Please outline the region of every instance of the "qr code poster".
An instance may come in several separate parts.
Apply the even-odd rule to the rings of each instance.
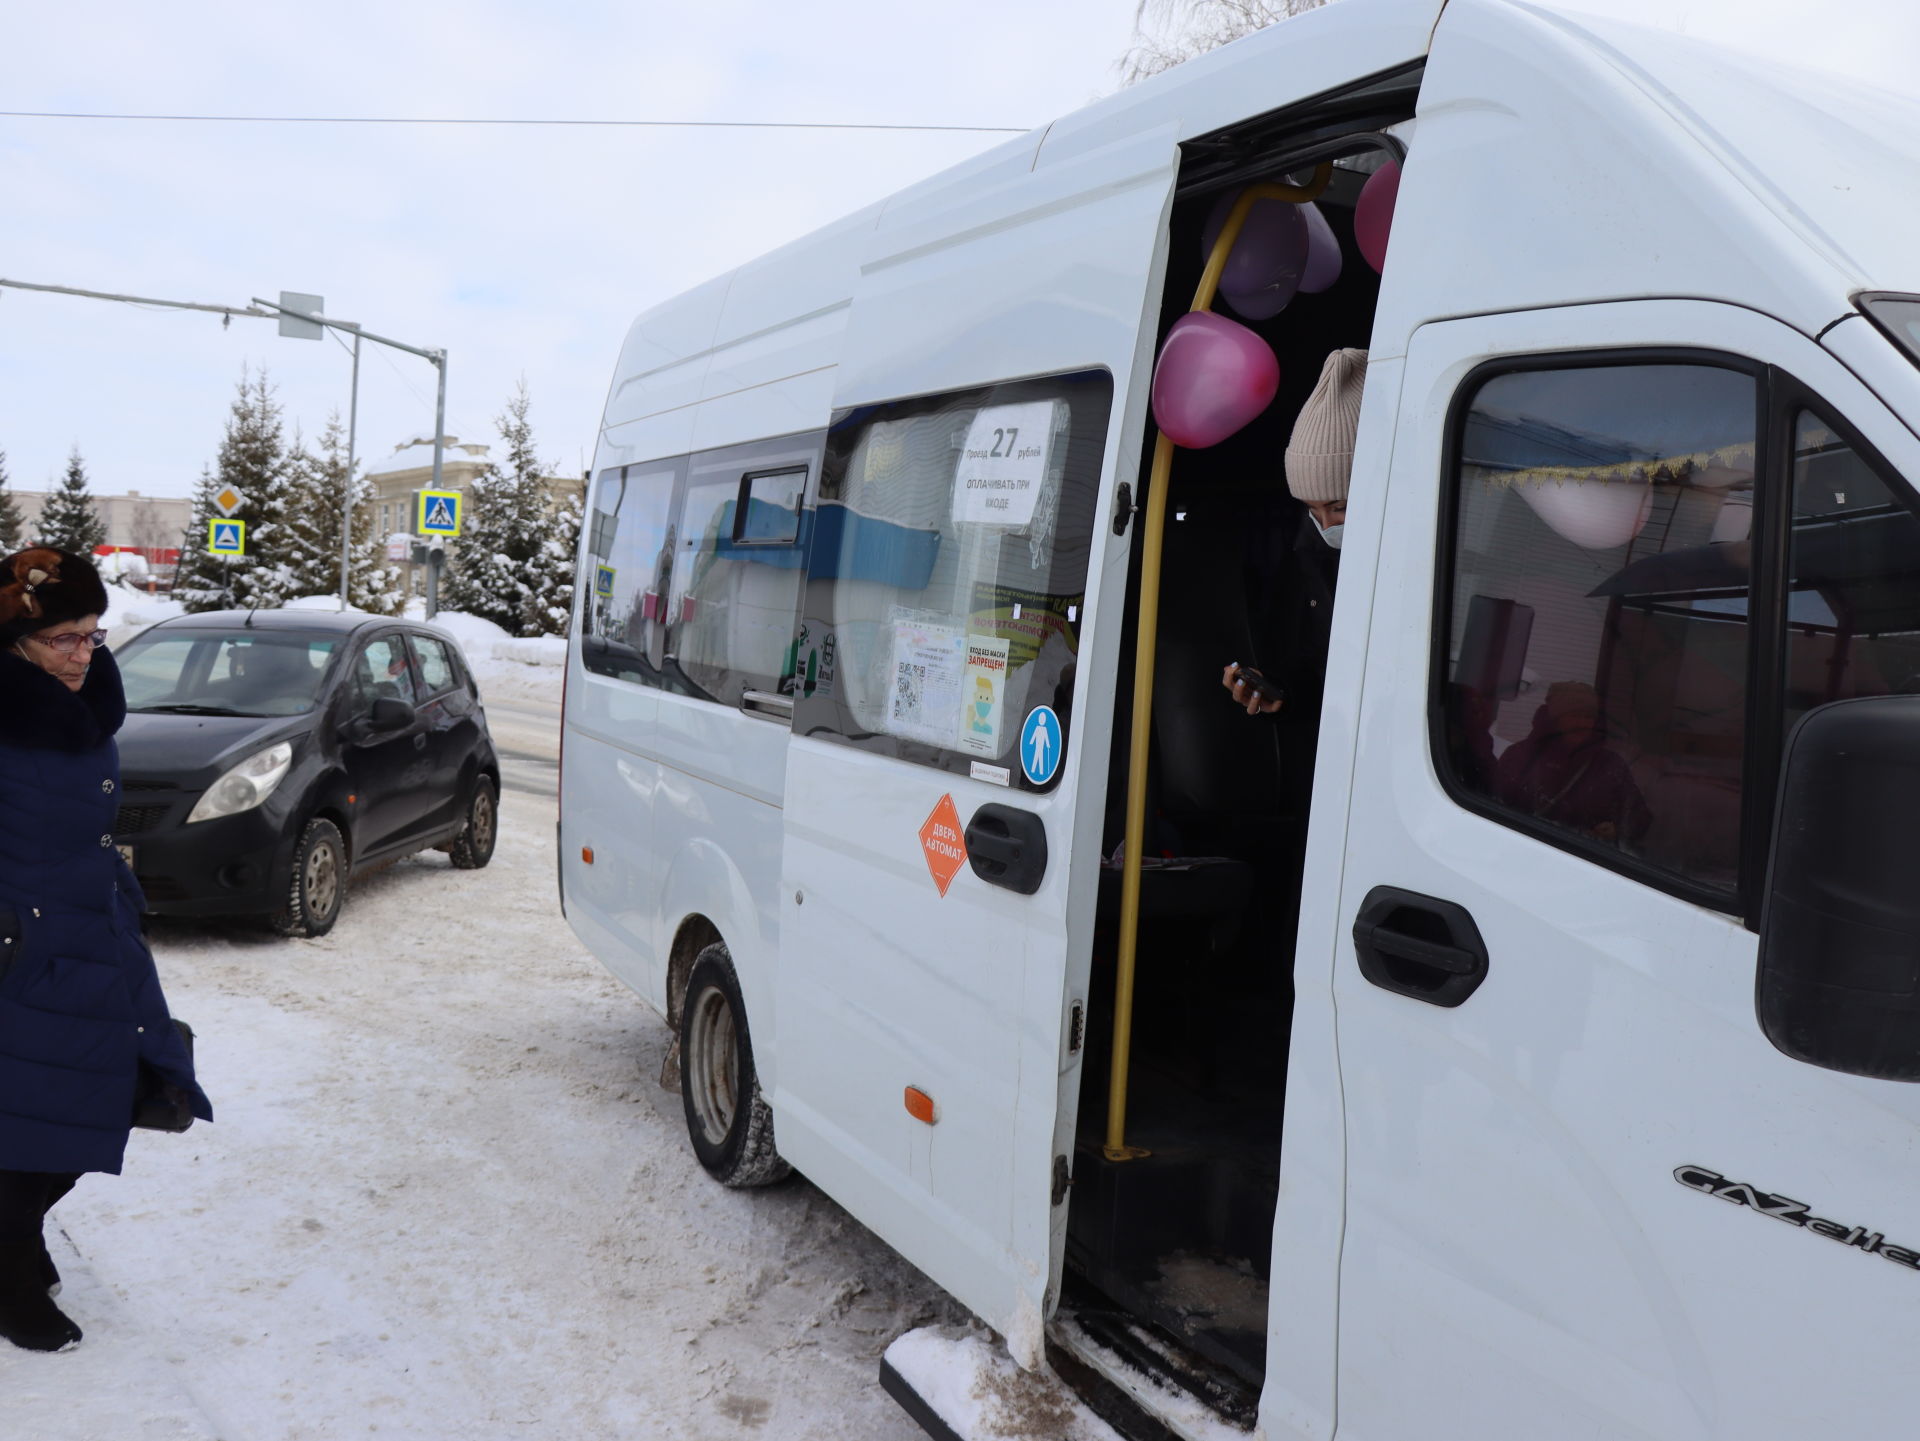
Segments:
[[[887,731],[895,736],[951,748],[960,719],[962,685],[966,664],[966,635],[962,627],[902,619],[894,623]]]

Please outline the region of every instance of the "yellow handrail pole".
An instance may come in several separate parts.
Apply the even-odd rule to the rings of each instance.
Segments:
[[[1103,1154],[1109,1161],[1126,1161],[1150,1154],[1125,1142],[1125,1132],[1146,807],[1152,701],[1166,504],[1175,444],[1163,431],[1158,437],[1151,465],[1144,513],[1126,815],[1122,864],[1122,890],[1107,1128]],[[1307,186],[1251,185],[1238,197],[1209,256],[1190,310],[1209,310],[1227,260],[1253,206],[1261,198],[1303,203],[1323,193],[1331,177],[1331,164],[1321,164]]]

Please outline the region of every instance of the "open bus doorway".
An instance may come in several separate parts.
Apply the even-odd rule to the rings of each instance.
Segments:
[[[1354,210],[1364,182],[1391,155],[1392,143],[1370,133],[1311,145],[1270,144],[1264,166],[1241,155],[1230,178],[1188,184],[1190,156],[1172,218],[1160,336],[1188,309],[1205,263],[1210,219],[1223,199],[1252,181],[1297,181],[1323,159],[1339,158],[1315,208],[1340,248],[1339,279],[1263,320],[1216,310],[1249,326],[1273,347],[1282,372],[1277,397],[1257,419],[1216,447],[1175,453],[1164,533],[1125,1133],[1133,1160],[1106,1156],[1121,897],[1120,864],[1128,781],[1142,527],[1138,527],[1116,709],[1068,1239],[1064,1310],[1094,1341],[1195,1392],[1221,1413],[1251,1425],[1265,1372],[1271,1255],[1286,1104],[1293,961],[1317,730],[1318,686],[1274,715],[1247,715],[1221,685],[1222,668],[1235,660],[1277,668],[1266,588],[1283,583],[1314,526],[1285,483],[1284,455],[1297,418],[1332,351],[1368,347],[1380,280],[1355,243]],[[1201,151],[1199,169],[1222,170],[1221,153]]]

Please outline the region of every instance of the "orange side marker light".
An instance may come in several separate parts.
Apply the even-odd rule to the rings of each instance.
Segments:
[[[583,862],[588,865],[592,865],[595,858],[593,848],[584,846],[582,848],[581,855]]]
[[[915,1086],[907,1086],[904,1093],[905,1110],[915,1119],[929,1125],[934,1125],[938,1119],[934,1099],[928,1094]]]

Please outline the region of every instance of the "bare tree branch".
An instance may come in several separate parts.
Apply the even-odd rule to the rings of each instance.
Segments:
[[[1326,0],[1137,0],[1133,44],[1117,63],[1124,84],[1130,85],[1285,18],[1322,5]]]

